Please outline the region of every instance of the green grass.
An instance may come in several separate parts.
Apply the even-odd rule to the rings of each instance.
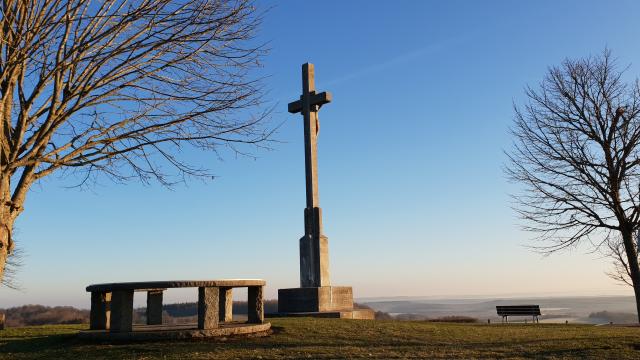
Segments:
[[[386,321],[362,321],[331,319],[281,318],[271,320],[274,333],[268,337],[231,339],[226,341],[175,341],[111,345],[82,342],[73,335],[86,327],[81,325],[29,327],[0,331],[0,359],[215,359],[248,358],[276,359],[299,358],[532,358],[579,358],[640,359],[640,328],[583,325],[527,324],[462,324]]]

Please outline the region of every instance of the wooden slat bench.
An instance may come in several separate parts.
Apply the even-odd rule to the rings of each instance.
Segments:
[[[502,321],[508,323],[508,316],[532,316],[533,322],[539,322],[538,318],[541,314],[539,305],[509,305],[507,306],[496,306],[497,314],[502,316]]]
[[[131,332],[133,315],[133,295],[135,291],[147,291],[147,325],[162,325],[162,302],[164,290],[171,288],[181,288],[198,287],[198,329],[205,330],[217,328],[221,322],[230,322],[232,318],[232,288],[248,287],[248,323],[255,323],[260,324],[264,322],[263,289],[266,281],[258,279],[227,279],[223,280],[192,280],[170,281],[135,282],[96,284],[87,287],[86,291],[91,293],[90,330],[108,330],[112,332]]]

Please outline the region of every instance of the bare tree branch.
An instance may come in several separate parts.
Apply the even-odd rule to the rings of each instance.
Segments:
[[[189,147],[216,152],[223,147],[243,154],[242,144],[261,148],[267,145],[273,130],[265,126],[269,111],[256,111],[262,106],[263,91],[261,79],[253,74],[266,50],[253,39],[262,18],[251,0],[143,0],[133,1],[111,0],[95,1],[67,0],[5,0],[0,3],[0,141],[0,221],[0,280],[2,276],[6,258],[13,248],[11,236],[14,221],[22,211],[26,195],[34,182],[59,170],[80,175],[81,183],[98,174],[105,174],[116,180],[137,178],[145,182],[155,179],[166,186],[185,176],[210,176],[206,169],[186,163],[179,155]]]

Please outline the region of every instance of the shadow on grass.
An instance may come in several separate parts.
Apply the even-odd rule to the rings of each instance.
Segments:
[[[21,335],[13,337],[0,338],[0,355],[5,354],[54,353],[59,351],[68,352],[83,351],[87,349],[97,350],[102,349],[107,353],[120,351],[145,353],[155,352],[168,345],[167,340],[133,341],[119,341],[115,342],[103,341],[95,341],[79,339],[76,334],[57,334],[53,335]],[[190,349],[217,346],[231,348],[256,349],[269,348],[269,345],[258,343],[261,337],[249,336],[216,337],[201,339],[171,340],[170,345],[174,350],[183,351]],[[266,338],[282,333],[285,328],[273,326],[268,336],[261,335]]]
[[[72,345],[77,342],[76,336],[73,334],[61,334],[57,335],[24,336],[19,338],[0,339],[0,354],[7,353],[35,353],[43,351],[50,351],[57,348],[65,348]]]

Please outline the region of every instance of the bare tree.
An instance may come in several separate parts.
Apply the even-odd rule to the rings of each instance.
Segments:
[[[609,51],[605,50],[602,55],[576,60],[565,60],[561,66],[550,68],[547,75],[538,88],[527,87],[528,104],[515,108],[514,145],[508,155],[510,159],[507,172],[511,179],[523,185],[523,190],[515,196],[516,208],[523,220],[524,228],[537,233],[543,244],[537,248],[545,252],[553,252],[585,243],[596,250],[615,249],[610,255],[617,256],[633,287],[640,321],[640,270],[634,234],[640,229],[640,87],[638,80],[625,82],[623,76],[626,69],[619,69]]]
[[[28,190],[39,179],[61,170],[78,173],[81,183],[101,173],[119,180],[137,178],[146,181],[156,179],[165,185],[173,182],[176,175],[206,176],[207,172],[177,156],[184,146],[216,151],[223,146],[239,151],[241,144],[261,144],[270,138],[263,113],[256,112],[264,93],[254,71],[264,53],[263,47],[255,44],[255,32],[260,23],[260,15],[250,0],[136,0],[3,0],[0,4],[0,127],[0,279],[4,279],[5,263],[15,247],[12,237],[15,219],[21,214]]]

